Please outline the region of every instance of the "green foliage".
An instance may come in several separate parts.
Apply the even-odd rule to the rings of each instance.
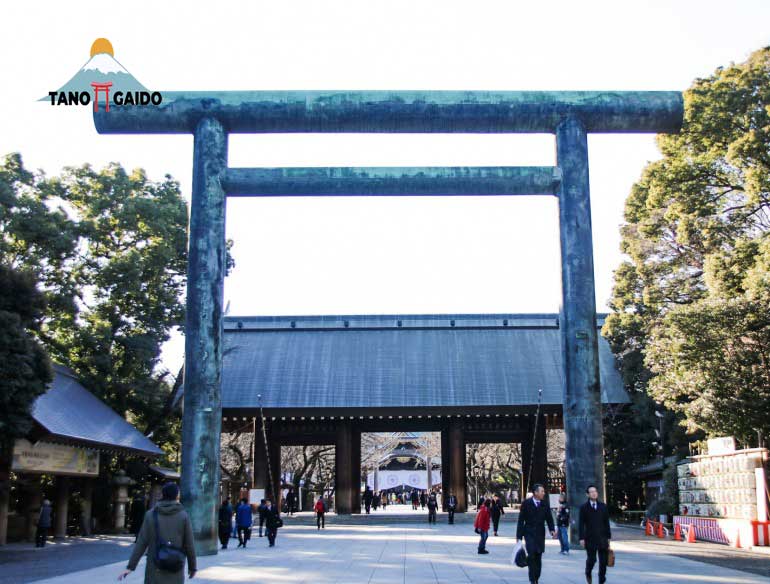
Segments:
[[[621,246],[628,259],[616,271],[611,307],[603,332],[620,361],[623,375],[636,403],[647,398],[663,404],[690,434],[734,434],[749,443],[757,429],[770,430],[767,413],[770,402],[770,329],[767,315],[770,304],[770,259],[768,237],[770,225],[770,47],[754,52],[746,63],[721,68],[708,78],[697,80],[685,94],[685,124],[680,134],[657,137],[663,159],[649,164],[627,198]],[[632,436],[633,424],[627,424],[620,436],[607,435],[609,443],[623,444],[623,436]],[[669,432],[669,447],[681,446],[686,438],[680,433]],[[639,450],[630,444],[613,455],[622,458],[631,448],[633,459]],[[640,423],[657,424],[647,416]]]
[[[185,284],[187,211],[177,183],[169,177],[159,182],[149,181],[142,170],[129,174],[117,163],[97,171],[88,166],[65,169],[61,176],[50,178],[25,171],[19,154],[12,154],[0,164],[0,261],[31,270],[49,302],[37,333],[54,359],[71,367],[90,390],[142,430],[154,429],[153,439],[161,444],[178,438],[178,422],[169,415],[171,384],[167,374],[159,370],[160,349],[174,327],[182,327],[184,315],[182,296]]]
[[[169,329],[182,324],[184,314],[181,299],[185,281],[187,212],[177,184],[168,178],[162,183],[152,183],[140,170],[129,175],[117,164],[96,172],[89,166],[67,169],[60,178],[47,181],[46,187],[71,205],[78,220],[78,260],[75,267],[81,287],[78,322],[76,327],[61,327],[51,322],[50,333],[64,349],[57,356],[67,361],[78,373],[90,389],[140,428],[147,427],[164,408],[170,389],[164,377],[156,374],[162,345],[169,337]]]
[[[61,202],[45,189],[39,188],[39,179],[24,168],[20,154],[10,154],[0,161],[0,262],[13,268],[22,269],[34,275],[39,287],[44,294],[47,306],[45,313],[47,320],[72,321],[76,313],[77,284],[72,266],[77,253],[77,229]]]
[[[34,335],[34,331],[39,328],[45,306],[44,297],[36,288],[34,275],[0,264],[0,377],[2,384],[0,395],[0,449],[6,455],[15,438],[23,437],[30,431],[32,424],[30,409],[36,398],[45,391],[52,378],[51,363],[45,351]]]

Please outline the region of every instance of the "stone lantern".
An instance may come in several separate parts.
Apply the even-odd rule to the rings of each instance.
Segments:
[[[126,533],[126,505],[129,499],[128,494],[128,487],[135,484],[134,480],[127,476],[125,470],[121,469],[116,472],[111,481],[113,488],[113,500],[114,504],[113,517],[114,522],[113,527],[116,533]]]

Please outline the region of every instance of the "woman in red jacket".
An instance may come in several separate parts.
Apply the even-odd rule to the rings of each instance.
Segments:
[[[475,531],[480,535],[480,539],[478,549],[478,554],[487,554],[489,553],[485,546],[487,541],[490,524],[491,515],[490,512],[491,502],[488,498],[480,507],[475,520],[474,525]]]
[[[317,525],[318,530],[325,528],[325,515],[326,507],[322,496],[320,496],[314,506],[314,509],[316,513]]]

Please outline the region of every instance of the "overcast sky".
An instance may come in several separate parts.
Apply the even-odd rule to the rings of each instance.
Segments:
[[[719,66],[742,61],[752,51],[770,43],[770,2],[763,0],[594,2],[398,0],[343,1],[156,2],[107,3],[91,0],[87,2],[11,2],[3,5],[0,40],[3,80],[0,96],[0,154],[21,151],[28,167],[56,174],[65,165],[120,163],[128,168],[143,167],[153,179],[171,173],[189,199],[193,140],[188,136],[100,136],[95,133],[89,109],[53,107],[35,100],[65,83],[88,58],[92,41],[101,36],[111,40],[117,59],[143,84],[153,90],[223,90],[236,89],[681,90]],[[560,300],[557,206],[553,197],[523,198],[304,198],[231,200],[228,205],[228,237],[233,238],[236,267],[224,286],[231,314],[250,315],[394,313],[557,312]],[[551,135],[263,135],[230,138],[231,166],[554,165],[554,143]],[[590,135],[589,144],[597,308],[604,311],[612,286],[612,273],[621,260],[618,232],[625,198],[646,163],[658,157],[652,135]],[[166,363],[173,368],[181,361],[183,345],[177,340],[166,349]]]

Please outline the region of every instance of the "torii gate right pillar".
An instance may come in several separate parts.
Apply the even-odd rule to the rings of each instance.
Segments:
[[[571,529],[570,540],[577,544],[577,526],[578,508],[584,497],[586,486],[594,484],[604,500],[603,443],[597,332],[588,163],[587,132],[584,125],[578,118],[568,117],[557,126],[556,133],[557,163],[563,173],[559,197],[559,209],[562,285],[562,305],[560,324],[564,372],[564,388],[563,411],[566,446],[567,495],[574,521]]]

